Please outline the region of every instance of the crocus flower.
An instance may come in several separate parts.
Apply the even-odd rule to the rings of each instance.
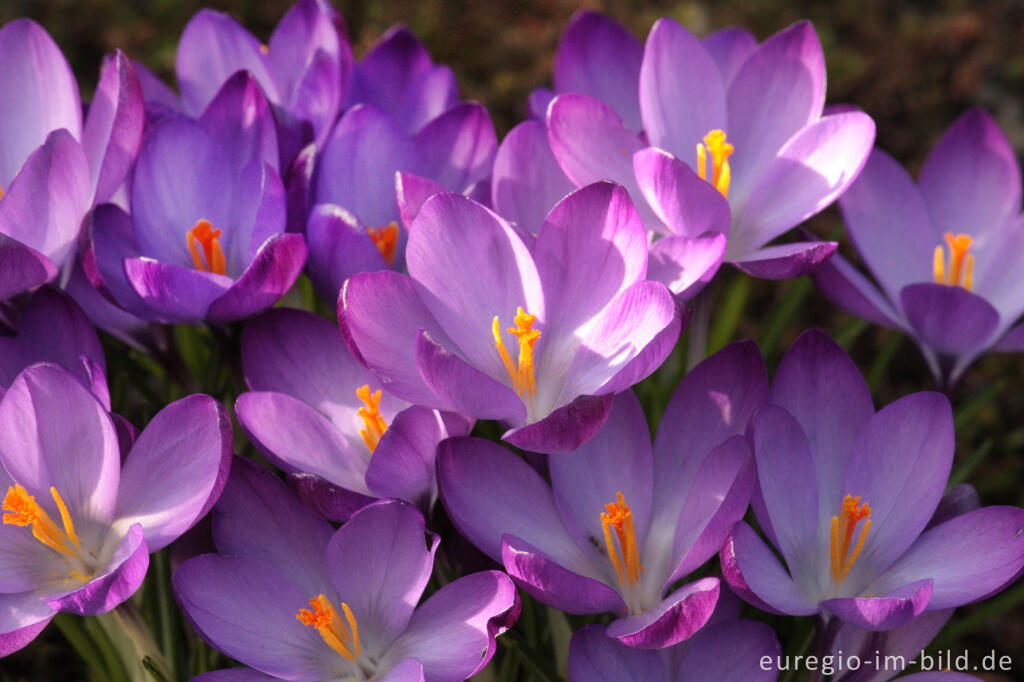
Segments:
[[[248,437],[275,465],[291,473],[292,482],[304,500],[332,520],[344,521],[352,512],[376,498],[393,497],[404,499],[428,512],[437,498],[434,461],[437,442],[449,436],[467,435],[473,424],[461,416],[418,407],[382,391],[382,383],[350,354],[336,325],[311,313],[290,309],[275,309],[248,323],[242,337],[242,366],[251,391],[239,396],[235,412]]]
[[[607,635],[635,648],[662,648],[686,639],[709,620],[719,595],[719,579],[707,577],[674,589],[674,585],[717,553],[734,522],[744,515],[754,485],[753,462],[742,434],[750,414],[766,400],[768,387],[761,355],[752,341],[733,344],[701,363],[685,378],[668,405],[652,450],[647,424],[637,399],[629,391],[617,395],[612,412],[601,431],[579,449],[548,458],[551,485],[518,456],[497,444],[477,438],[452,438],[439,445],[438,472],[442,502],[457,529],[487,555],[503,564],[514,581],[536,599],[573,614],[612,612],[618,617],[608,626]]]
[[[576,632],[570,641],[569,656],[569,682],[688,682],[692,680],[714,680],[718,682],[774,682],[778,676],[777,670],[763,667],[760,660],[766,656],[774,661],[781,653],[781,647],[775,634],[769,626],[755,621],[734,619],[707,626],[687,641],[659,651],[642,650],[628,647],[607,636],[603,625],[589,625]]]
[[[163,408],[133,442],[120,441],[106,407],[73,375],[55,364],[41,363],[29,367],[17,377],[0,402],[0,489],[4,490],[0,548],[0,656],[13,652],[30,642],[59,611],[88,616],[108,611],[130,597],[139,588],[148,567],[148,554],[166,546],[203,517],[216,500],[226,480],[232,447],[230,419],[221,405],[208,396],[192,395]]]
[[[832,253],[836,245],[810,242],[764,247],[772,240],[833,202],[853,180],[868,156],[874,137],[874,123],[860,111],[824,112],[825,84],[824,56],[811,23],[800,22],[757,45],[745,31],[722,33],[705,45],[672,19],[659,19],[648,36],[636,79],[635,100],[626,96],[627,84],[595,86],[601,70],[592,68],[593,55],[604,53],[597,65],[618,58],[614,48],[630,41],[591,16],[574,24],[574,32],[561,57],[559,72],[575,74],[566,80],[590,94],[560,94],[548,105],[546,120],[551,150],[565,174],[578,187],[599,179],[611,179],[624,185],[639,203],[652,169],[634,170],[634,153],[651,145],[678,158],[689,171],[710,183],[727,199],[732,218],[725,260],[756,276],[775,279],[792,277],[809,271]],[[653,205],[639,207],[646,224],[654,231],[679,233]],[[632,81],[636,50],[623,66],[608,73],[617,78]],[[642,132],[633,127],[637,111]]]
[[[757,463],[759,492],[752,506],[771,544],[781,553],[785,566],[747,523],[738,523],[721,555],[725,578],[745,599],[762,608],[792,615],[824,614],[867,630],[880,631],[900,627],[928,610],[944,610],[980,599],[1003,587],[1024,569],[1024,510],[999,505],[966,512],[927,528],[942,498],[951,468],[954,448],[953,419],[948,400],[941,393],[912,393],[875,413],[867,385],[849,357],[822,332],[806,332],[783,359],[772,386],[771,402],[752,417],[750,435]]]
[[[241,72],[228,81],[197,122],[177,116],[160,122],[148,135],[139,156],[132,183],[130,216],[117,206],[106,204],[94,210],[91,230],[95,263],[94,283],[103,288],[126,310],[144,319],[168,323],[223,322],[247,317],[271,306],[293,284],[305,261],[306,251],[302,235],[285,234],[285,195],[277,170],[277,139],[267,100],[252,77]]]
[[[422,517],[411,505],[395,500],[376,502],[355,513],[337,532],[325,521],[303,506],[274,475],[247,461],[239,459],[213,516],[213,535],[219,554],[208,554],[186,561],[172,576],[177,601],[197,632],[213,647],[264,674],[238,669],[209,673],[194,679],[208,682],[243,679],[384,680],[391,682],[458,682],[483,669],[495,651],[495,638],[515,621],[519,612],[518,596],[508,576],[496,571],[475,573],[450,582],[417,606],[432,570],[439,537],[425,529]]]
[[[1013,148],[986,111],[975,109],[963,115],[943,137],[926,160],[917,182],[890,156],[876,148],[859,178],[839,202],[848,233],[877,285],[866,278],[841,257],[824,269],[815,282],[834,303],[870,321],[907,332],[916,340],[938,382],[951,387],[971,362],[989,349],[1024,350],[1024,327],[1011,328],[1024,313],[1024,290],[1017,265],[1024,246],[1021,210],[1021,174]]]
[[[386,390],[412,403],[483,419],[496,419],[511,428],[502,438],[523,448],[545,453],[572,450],[593,435],[607,416],[613,396],[652,372],[670,351],[679,333],[680,316],[669,292],[661,283],[645,281],[648,247],[642,225],[625,191],[610,183],[598,183],[570,195],[552,211],[536,239],[525,237],[484,207],[459,194],[436,194],[419,212],[410,235],[407,259],[409,276],[387,271],[357,274],[347,280],[339,298],[338,319],[355,354],[380,377]]]

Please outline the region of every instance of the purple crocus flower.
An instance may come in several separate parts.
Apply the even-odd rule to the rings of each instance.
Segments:
[[[766,400],[768,387],[761,355],[752,341],[731,345],[702,362],[686,377],[668,405],[652,450],[646,419],[635,396],[629,391],[619,394],[605,427],[578,450],[549,458],[551,485],[518,456],[497,444],[477,438],[452,438],[439,445],[438,472],[442,503],[459,531],[491,558],[502,563],[519,586],[543,603],[574,614],[613,612],[617,617],[606,630],[609,636],[636,648],[662,648],[686,639],[709,620],[719,595],[719,579],[708,577],[673,589],[674,585],[717,553],[733,524],[744,514],[754,486],[753,462],[743,434],[750,414]]]
[[[267,101],[253,77],[241,72],[229,80],[197,121],[175,116],[158,123],[145,139],[132,180],[131,216],[112,204],[97,207],[92,216],[92,236],[95,267],[89,276],[126,310],[145,319],[167,323],[223,322],[244,318],[271,306],[295,281],[305,262],[306,250],[302,235],[285,234],[285,197],[277,169],[277,137]]]
[[[719,32],[704,45],[679,24],[664,17],[651,29],[637,70],[635,48],[629,48],[621,66],[608,72],[622,83],[598,85],[597,65],[619,58],[617,48],[632,42],[606,20],[589,15],[578,19],[559,57],[558,78],[589,94],[559,94],[548,106],[546,120],[551,150],[565,174],[577,187],[603,178],[622,183],[636,200],[650,195],[650,183],[679,182],[695,173],[727,198],[731,216],[725,260],[754,275],[778,280],[806,273],[831,254],[836,245],[817,242],[764,246],[834,201],[854,179],[866,159],[874,138],[874,123],[859,111],[824,112],[825,70],[821,46],[810,22],[799,22],[758,45],[745,31]],[[634,168],[634,154],[649,146],[665,150],[683,163],[668,176],[639,161]],[[679,228],[658,210],[656,202],[639,208],[647,226],[658,233],[680,234]],[[628,82],[635,83],[634,95],[627,98]]]
[[[576,632],[570,641],[569,656],[569,682],[688,682],[692,680],[714,680],[720,682],[775,682],[779,673],[773,668],[765,669],[761,664],[762,656],[773,660],[781,654],[781,647],[775,634],[769,626],[755,621],[734,619],[706,626],[689,640],[659,651],[649,651],[628,647],[607,636],[605,626],[589,625]]]
[[[752,506],[772,546],[782,554],[785,566],[749,525],[740,521],[722,552],[723,571],[728,582],[752,604],[771,611],[799,615],[823,614],[868,630],[883,631],[904,625],[928,610],[944,610],[980,599],[1002,588],[1024,569],[1024,509],[1000,506],[975,509],[926,528],[940,502],[951,468],[954,446],[953,419],[948,400],[941,394],[925,392],[908,395],[875,413],[867,385],[850,358],[821,331],[805,332],[783,359],[772,386],[771,402],[752,417],[750,436],[757,462],[759,493]]]
[[[935,378],[946,387],[953,385],[972,361],[989,349],[1021,351],[1024,347],[1024,325],[1011,329],[1024,312],[1024,292],[1016,259],[1022,248],[1021,175],[1013,148],[988,113],[976,108],[963,115],[941,139],[924,164],[917,182],[885,152],[875,149],[859,179],[840,200],[840,208],[851,239],[878,285],[871,282],[840,257],[815,277],[820,290],[836,304],[870,321],[905,331],[916,339]]]
[[[209,673],[194,679],[206,682],[245,679],[294,679],[311,680],[372,679],[393,682],[456,682],[469,678],[486,665],[495,651],[495,637],[514,623],[519,613],[519,599],[509,577],[497,571],[478,572],[450,582],[417,606],[431,573],[439,537],[425,529],[422,516],[412,506],[396,500],[376,502],[356,512],[339,531],[302,505],[272,473],[240,459],[213,514],[213,535],[219,554],[208,554],[186,561],[172,576],[177,601],[197,632],[215,648],[262,673],[237,669]]]
[[[593,435],[607,417],[613,395],[651,373],[672,349],[680,329],[680,314],[669,292],[661,283],[646,281],[647,247],[643,227],[625,191],[611,183],[598,183],[573,193],[552,211],[536,239],[523,235],[482,206],[459,194],[437,194],[419,212],[410,235],[407,258],[409,276],[387,271],[357,274],[347,280],[339,298],[338,317],[354,353],[381,378],[386,391],[415,404],[501,422],[511,428],[502,438],[518,446],[543,453],[573,450]]]
[[[359,364],[347,349],[337,325],[310,313],[291,309],[275,309],[248,323],[242,337],[242,365],[251,391],[239,396],[235,411],[250,440],[279,467],[291,473],[290,479],[303,499],[331,520],[343,521],[357,509],[377,498],[392,497],[408,500],[428,513],[437,498],[434,461],[437,442],[449,436],[468,435],[473,423],[460,416],[414,406],[381,390],[382,384],[372,372]]]
[[[219,495],[230,467],[232,442],[230,421],[222,405],[206,395],[193,395],[166,406],[132,442],[130,434],[118,434],[107,408],[73,375],[55,364],[41,363],[27,368],[17,377],[0,402],[0,486],[4,491],[0,550],[0,656],[13,652],[29,643],[59,610],[84,616],[107,612],[131,596],[139,587],[148,568],[149,554],[166,546],[203,517]]]

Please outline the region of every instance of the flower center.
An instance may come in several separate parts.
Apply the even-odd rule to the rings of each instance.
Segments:
[[[226,274],[226,260],[219,241],[221,230],[214,229],[209,221],[201,218],[186,234],[188,246],[196,269],[201,271],[214,273],[222,275]]]
[[[383,257],[389,266],[393,265],[395,259],[398,239],[398,224],[393,220],[389,225],[377,228],[368,226],[367,231]]]
[[[309,601],[311,609],[301,609],[295,617],[304,625],[316,628],[326,644],[346,659],[353,662],[361,655],[361,649],[357,622],[350,608],[346,603],[342,602],[341,607],[345,617],[345,622],[342,621],[330,600],[323,593]]]
[[[839,515],[832,517],[830,534],[831,576],[838,585],[844,582],[862,550],[866,538],[871,527],[870,508],[867,503],[860,504],[861,497],[846,495],[843,501]],[[858,523],[864,521],[855,546],[851,549],[852,540]]]
[[[623,493],[618,491],[615,502],[604,505],[606,510],[600,516],[609,557],[617,573],[620,586],[627,580],[629,587],[640,582],[639,572],[646,569],[640,564],[634,523],[630,508],[625,502]],[[619,545],[617,549],[612,534],[613,528]]]
[[[934,278],[936,283],[962,287],[970,291],[973,285],[973,278],[974,256],[968,253],[972,240],[970,236],[965,234],[954,235],[948,232],[943,236],[950,251],[948,270],[945,261],[945,250],[941,244],[935,247],[933,263]]]
[[[698,175],[717,189],[727,199],[731,178],[731,172],[728,159],[734,150],[733,145],[726,142],[726,132],[717,129],[709,132],[696,147],[698,170]],[[707,172],[707,155],[711,156],[711,177],[709,178]]]
[[[358,431],[370,452],[374,452],[382,436],[389,426],[379,412],[379,407],[382,393],[380,389],[371,394],[369,385],[364,385],[355,392],[365,406],[358,409],[357,415],[362,419],[364,427]]]
[[[90,556],[82,547],[80,540],[75,530],[73,521],[65,503],[55,487],[50,487],[50,492],[59,510],[63,529],[59,528],[47,513],[21,485],[9,487],[2,504],[3,523],[23,527],[31,525],[33,535],[38,541],[71,560],[72,564],[71,578],[87,581],[92,574]]]
[[[518,365],[513,364],[511,357],[502,340],[498,315],[493,318],[492,331],[496,347],[499,353],[512,382],[514,389],[521,397],[528,393],[531,400],[537,389],[534,371],[534,358],[533,353],[534,345],[541,336],[541,331],[532,329],[536,316],[526,313],[522,307],[518,307],[514,321],[516,326],[507,328],[507,332],[518,338],[519,342]]]

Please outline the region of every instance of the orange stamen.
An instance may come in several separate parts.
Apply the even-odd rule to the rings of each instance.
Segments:
[[[696,147],[698,170],[698,175],[717,189],[727,199],[731,180],[731,170],[728,159],[734,150],[733,145],[726,142],[726,132],[717,129],[709,132]],[[707,158],[709,154],[712,161],[712,169],[711,178],[707,178]]]
[[[619,491],[616,496],[616,501],[605,505],[606,511],[600,515],[609,558],[616,570],[620,585],[627,580],[629,586],[639,582],[640,578],[639,572],[645,569],[640,563],[634,523],[630,508],[625,502],[623,493]],[[613,528],[618,541],[618,551],[612,539]]]
[[[392,221],[389,225],[380,228],[368,227],[367,231],[385,260],[389,266],[393,265],[396,254],[398,238],[398,226],[396,222]]]
[[[380,389],[371,394],[369,385],[364,385],[356,390],[357,397],[365,404],[357,411],[357,415],[362,419],[364,426],[359,432],[370,452],[374,452],[381,438],[389,426],[381,415],[379,409],[382,393]]]
[[[968,253],[973,239],[968,235],[947,233],[943,235],[950,252],[948,271],[945,265],[945,251],[942,245],[936,246],[933,257],[933,275],[936,283],[962,287],[969,291],[973,288],[974,255]]]
[[[541,336],[541,331],[531,328],[537,318],[533,315],[526,313],[522,307],[518,307],[516,316],[514,317],[515,327],[509,327],[506,331],[519,339],[518,365],[513,364],[511,357],[504,345],[501,337],[499,319],[498,315],[493,318],[492,331],[496,347],[504,365],[512,381],[513,389],[521,396],[529,393],[531,399],[537,388],[534,370],[534,358],[533,353],[534,345]]]
[[[213,229],[211,223],[205,219],[201,219],[186,234],[189,249],[195,266],[197,270],[224,275],[226,271],[226,260],[219,241],[221,230]]]
[[[50,487],[50,492],[59,510],[63,526],[62,531],[29,493],[20,485],[9,487],[2,503],[3,523],[22,527],[32,525],[32,535],[43,544],[60,553],[70,557],[78,557],[82,550],[81,545],[68,509],[55,487]]]
[[[312,610],[302,608],[295,617],[304,625],[316,628],[323,639],[328,645],[346,659],[354,662],[361,654],[361,650],[357,622],[349,606],[344,601],[341,605],[346,622],[342,622],[331,602],[323,593],[308,601]]]
[[[831,574],[834,581],[840,584],[844,582],[861,552],[871,525],[869,517],[871,512],[869,504],[860,504],[861,497],[846,495],[842,503],[840,514],[831,518],[830,546]],[[856,545],[850,550],[856,526],[862,520],[864,521]]]

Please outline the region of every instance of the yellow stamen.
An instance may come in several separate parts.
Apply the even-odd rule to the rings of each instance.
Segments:
[[[4,195],[4,192],[1,186],[0,189],[0,199],[2,199]]]
[[[374,452],[381,438],[389,426],[381,415],[379,409],[382,392],[380,388],[371,395],[369,385],[364,385],[356,390],[357,397],[363,402],[364,407],[358,409],[357,414],[363,421],[364,427],[359,432],[370,452]]]
[[[316,628],[323,639],[328,645],[346,659],[354,662],[361,654],[361,648],[356,620],[349,606],[344,601],[341,605],[345,618],[345,623],[340,618],[332,603],[323,593],[308,601],[312,610],[302,608],[295,617],[304,625]]]
[[[518,338],[519,344],[518,365],[513,364],[511,357],[503,343],[500,331],[499,316],[494,316],[492,324],[492,332],[498,352],[513,384],[513,389],[521,396],[529,393],[531,398],[537,390],[535,378],[533,349],[536,342],[541,336],[541,331],[532,329],[536,316],[526,313],[522,307],[518,307],[514,319],[515,327],[509,327],[507,331]]]
[[[226,271],[226,260],[219,241],[221,230],[213,229],[211,223],[205,219],[201,219],[186,234],[188,246],[195,266],[197,270],[224,275]],[[202,247],[202,254],[199,252]]]
[[[269,47],[267,44],[261,43],[259,47],[259,51],[265,56],[269,54]]]
[[[396,222],[392,221],[389,225],[380,228],[368,227],[367,231],[385,260],[389,266],[393,265],[396,254],[398,238],[398,226]]]
[[[962,287],[969,291],[973,288],[974,255],[968,253],[973,239],[968,235],[947,233],[943,235],[950,252],[948,271],[945,265],[945,249],[941,244],[935,248],[933,259],[933,275],[936,283]]]
[[[633,517],[630,508],[625,502],[623,493],[619,491],[616,496],[616,501],[605,505],[606,512],[601,513],[600,517],[609,558],[616,570],[620,586],[626,581],[630,587],[640,581],[639,571],[645,570],[640,562]],[[614,529],[618,542],[618,550],[613,541],[611,530]]]
[[[19,526],[32,526],[32,534],[41,543],[60,553],[73,558],[78,557],[82,550],[79,538],[75,530],[73,522],[66,505],[55,487],[50,487],[50,492],[59,510],[63,526],[63,531],[58,527],[45,511],[21,485],[9,487],[2,504],[3,516],[3,523]]]
[[[711,184],[725,197],[727,197],[731,181],[731,171],[728,159],[734,150],[733,145],[726,142],[726,132],[717,129],[709,132],[696,147],[697,155],[698,175]],[[707,177],[707,155],[710,155],[712,161],[711,178]]]
[[[842,503],[840,514],[831,518],[830,546],[831,574],[834,581],[839,584],[844,582],[861,552],[871,526],[870,507],[867,503],[860,504],[861,497],[846,495]],[[864,520],[856,545],[850,550],[857,524]]]

